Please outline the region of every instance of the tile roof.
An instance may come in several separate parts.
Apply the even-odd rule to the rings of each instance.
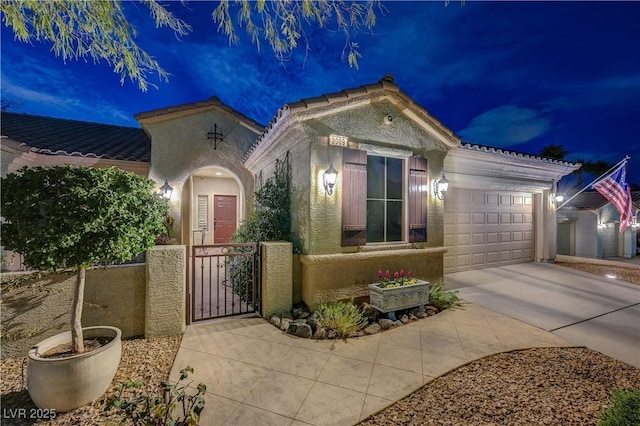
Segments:
[[[561,210],[567,209],[570,210],[597,210],[603,207],[609,203],[609,201],[603,197],[600,193],[594,190],[588,190],[578,195],[561,208]],[[633,208],[640,209],[640,191],[631,191]]]
[[[203,108],[208,108],[215,107],[228,113],[241,121],[245,122],[249,126],[254,127],[256,131],[261,132],[264,128],[264,126],[251,118],[240,112],[225,104],[217,97],[213,96],[207,100],[194,102],[173,106],[158,109],[139,113],[133,116],[138,120],[144,120],[151,119],[165,115],[176,113],[186,112]]]
[[[476,144],[463,142],[461,145],[461,148],[469,150],[487,152],[497,154],[502,154],[514,157],[530,159],[536,160],[552,164],[574,167],[582,164],[579,163],[573,163],[561,160],[518,152]]]
[[[441,122],[427,112],[425,108],[415,102],[409,95],[402,91],[396,83],[394,77],[386,74],[382,79],[375,83],[365,85],[355,88],[344,89],[340,91],[320,95],[316,97],[304,98],[296,102],[289,103],[280,109],[257,140],[248,150],[243,160],[246,162],[253,152],[258,148],[271,132],[285,117],[294,112],[317,108],[325,107],[334,104],[351,100],[373,94],[381,94],[385,92],[390,92],[394,94],[423,113],[433,125],[441,130],[453,140],[459,141],[458,136]]]
[[[7,137],[22,144],[32,152],[49,155],[62,155],[101,158],[146,162],[150,162],[151,141],[144,129],[64,119],[7,112],[2,112],[0,119],[0,132],[3,137]]]

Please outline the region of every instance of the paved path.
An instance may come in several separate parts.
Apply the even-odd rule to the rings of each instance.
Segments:
[[[543,346],[568,346],[565,340],[543,330],[473,304],[468,304],[462,309],[448,311],[379,334],[341,341],[320,341],[296,338],[283,333],[261,318],[221,320],[187,327],[170,378],[176,380],[180,369],[189,364],[195,368],[194,385],[201,381],[207,385],[206,403],[201,425],[352,425],[409,394],[434,378],[471,361],[491,354],[509,350]]]
[[[640,368],[640,286],[579,271],[556,265],[541,263],[527,263],[502,267],[447,274],[445,280],[448,288],[458,288],[460,296],[466,300],[547,330],[575,344],[585,346]]]

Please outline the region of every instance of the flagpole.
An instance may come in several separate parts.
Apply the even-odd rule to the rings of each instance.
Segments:
[[[617,168],[624,163],[631,159],[632,158],[627,155],[625,158],[612,167],[589,184],[587,185],[581,190],[565,201],[559,206],[556,208],[559,209],[563,207],[563,206],[583,192],[595,183]]]

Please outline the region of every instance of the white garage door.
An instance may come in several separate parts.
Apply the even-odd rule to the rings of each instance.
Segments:
[[[444,257],[444,265],[445,273],[516,263],[533,262],[534,252],[533,204],[532,195],[528,193],[466,190],[462,189],[452,189],[447,193],[445,204],[444,243],[448,250]]]

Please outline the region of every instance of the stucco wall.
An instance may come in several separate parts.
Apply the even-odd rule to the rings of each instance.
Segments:
[[[76,278],[75,273],[50,274],[38,279],[28,279],[30,273],[2,273],[0,277],[3,283],[2,306],[2,357],[24,356],[31,346],[46,338],[70,329],[71,314]],[[106,325],[116,326],[122,330],[124,337],[140,336],[144,334],[145,303],[145,264],[138,264],[94,269],[87,271],[82,322],[83,326]],[[7,290],[7,284],[22,279],[22,284],[16,288]]]
[[[292,274],[293,270],[292,245],[290,242],[279,242],[265,242],[261,243],[261,290],[262,314],[265,318],[269,318],[274,314],[291,311],[293,298]]]
[[[218,166],[226,169],[238,178],[241,184],[241,191],[246,202],[243,207],[242,218],[251,206],[254,183],[254,176],[241,164],[245,153],[257,137],[257,133],[239,124],[235,117],[215,109],[164,120],[139,120],[152,139],[150,177],[161,185],[166,179],[174,189],[171,206],[171,213],[176,220],[177,230],[185,231],[181,225],[183,214],[190,212],[182,209],[183,192],[185,184],[190,176],[198,170],[212,166]],[[217,143],[217,149],[213,150],[213,142],[207,139],[207,132],[212,131],[214,122],[219,130],[224,136],[224,140]]]
[[[443,248],[428,248],[424,249],[406,249],[345,254],[317,255],[301,255],[302,271],[302,298],[305,303],[312,308],[316,308],[319,304],[334,300],[355,298],[368,295],[368,284],[375,282],[377,278],[377,270],[383,270],[413,272],[413,276],[435,283],[442,283],[444,279],[443,274],[443,256],[447,249]]]
[[[579,211],[560,210],[557,215],[559,220],[571,220],[575,221],[575,256],[584,257],[597,258],[600,250],[597,227],[598,221],[598,217],[594,212],[585,210]]]

